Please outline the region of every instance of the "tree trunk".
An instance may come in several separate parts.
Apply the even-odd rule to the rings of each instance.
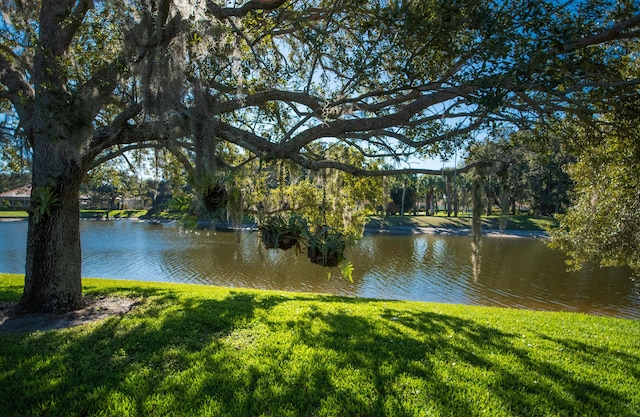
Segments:
[[[511,197],[509,191],[508,193],[507,188],[504,183],[501,182],[499,186],[499,199],[501,214],[503,216],[505,216],[509,214],[509,205]]]
[[[459,198],[458,193],[457,186],[454,186],[453,193],[453,205],[454,217],[458,217],[459,207]]]
[[[79,191],[84,172],[79,161],[79,152],[73,148],[67,140],[40,135],[34,142],[31,208],[28,227],[25,284],[24,291],[17,310],[22,313],[43,312],[62,312],[75,310],[83,306],[81,278],[81,253],[79,223]]]
[[[428,192],[426,193],[425,194],[424,199],[425,215],[428,216],[429,214],[429,196]]]
[[[447,214],[447,218],[451,216],[452,206],[451,185],[449,176],[447,176],[446,179],[445,183],[446,197],[445,205]]]
[[[405,214],[405,206],[406,190],[407,184],[405,179],[403,182],[402,194],[401,203],[400,216],[404,216]]]
[[[474,280],[477,281],[480,273],[481,265],[481,257],[482,227],[481,223],[482,201],[482,195],[484,172],[483,167],[477,167],[474,173],[472,188],[472,202],[473,206],[472,211],[472,253],[471,257]]]

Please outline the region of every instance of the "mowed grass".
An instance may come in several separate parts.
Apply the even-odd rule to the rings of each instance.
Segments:
[[[106,219],[107,217],[111,219],[117,219],[136,218],[146,214],[148,210],[111,210],[94,209],[90,210],[80,210],[80,218],[91,219]],[[28,218],[28,211],[4,210],[0,210],[0,218]]]
[[[28,217],[28,212],[26,211],[14,210],[6,210],[2,209],[4,210],[0,210],[0,218],[24,218]]]
[[[418,215],[392,216],[383,217],[375,216],[370,219],[368,226],[375,228],[400,226],[405,227],[425,227],[448,228],[471,228],[471,217],[466,213],[462,213],[457,217],[448,217],[439,212],[439,215],[433,216]],[[558,222],[555,218],[547,216],[532,216],[520,215],[510,216],[483,216],[481,220],[483,228],[499,230],[501,229],[512,230],[545,231],[551,228],[557,227]]]
[[[206,286],[84,279],[85,294],[92,296],[117,295],[140,298],[140,305],[130,313],[74,328],[25,334],[0,334],[0,415],[9,416],[476,416],[640,416],[640,350],[638,321],[565,313],[555,313],[426,303],[371,300],[320,295],[233,289]],[[22,290],[22,275],[0,275],[0,301],[18,300]]]
[[[148,210],[127,210],[125,209],[121,210],[92,209],[88,210],[80,210],[80,218],[89,219],[120,219],[137,218],[142,216],[146,214]]]

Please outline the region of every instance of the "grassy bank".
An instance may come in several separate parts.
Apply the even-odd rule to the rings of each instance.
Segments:
[[[3,209],[1,210],[0,211],[0,218],[24,218],[28,217],[28,213],[26,211],[16,210],[7,210]]]
[[[441,214],[436,216],[429,216],[421,215],[391,216],[387,217],[373,216],[366,226],[373,228],[385,228],[397,226],[404,227],[466,228],[471,228],[471,218],[463,213],[458,217],[447,217]],[[505,229],[512,230],[545,231],[558,225],[554,217],[517,215],[504,218],[500,216],[483,216],[482,221],[483,229]],[[143,217],[147,215],[147,210],[81,210],[80,217],[86,219],[122,219]],[[16,211],[0,210],[0,218],[27,218],[29,214],[25,211]],[[180,220],[184,215],[180,213],[174,213],[162,212],[154,214],[153,219],[166,220]],[[251,224],[251,219],[247,219],[242,223]]]
[[[467,215],[462,214],[458,217],[447,217],[443,215],[431,216],[420,215],[390,216],[384,218],[377,216],[371,219],[368,226],[374,228],[401,226],[404,227],[426,227],[449,228],[471,228],[471,218]],[[489,229],[525,230],[534,231],[544,231],[557,226],[557,221],[555,218],[546,216],[535,216],[518,215],[505,217],[497,216],[482,216],[482,228]]]
[[[137,218],[142,216],[146,214],[148,210],[80,210],[80,218],[89,219],[120,219]]]
[[[89,219],[118,219],[135,218],[140,217],[146,214],[148,210],[80,210],[80,218]],[[0,218],[28,218],[28,211],[4,210],[0,210]]]
[[[113,416],[383,416],[640,416],[640,393],[636,387],[640,372],[640,322],[567,313],[549,313],[425,303],[377,301],[316,295],[229,289],[204,286],[85,279],[85,293],[95,296],[114,294],[140,298],[140,305],[131,313],[75,328],[18,335],[0,334],[0,408],[6,416],[78,416],[90,415]],[[17,300],[22,290],[22,276],[0,274],[0,301]]]

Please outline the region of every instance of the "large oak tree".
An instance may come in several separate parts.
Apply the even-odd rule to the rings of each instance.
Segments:
[[[570,113],[590,124],[596,124],[597,116],[614,108],[620,97],[637,95],[638,78],[621,70],[640,31],[640,10],[633,2],[474,1],[254,0],[243,2],[141,0],[119,3],[84,0],[32,1],[3,1],[3,28],[0,40],[0,97],[15,120],[15,138],[25,140],[32,152],[32,208],[29,219],[25,289],[19,306],[24,311],[64,311],[82,306],[78,194],[81,181],[91,168],[132,151],[147,148],[163,148],[173,153],[193,174],[194,183],[204,196],[220,171],[233,170],[224,154],[241,148],[244,159],[285,159],[311,170],[335,168],[360,176],[431,171],[407,168],[368,171],[317,152],[318,143],[339,143],[368,158],[402,158],[412,155],[444,155],[502,123],[524,128]]]

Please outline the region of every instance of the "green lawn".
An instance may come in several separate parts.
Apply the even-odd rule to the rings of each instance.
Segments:
[[[471,228],[471,218],[466,214],[460,214],[459,217],[447,217],[442,215],[432,216],[419,215],[415,216],[410,215],[400,216],[389,216],[384,218],[377,216],[372,217],[369,226],[374,228],[398,226],[411,227],[465,228]],[[497,229],[520,230],[544,231],[557,226],[557,221],[554,217],[541,216],[537,216],[515,215],[517,216],[482,216],[482,227],[488,229]]]
[[[0,209],[0,218],[24,218],[28,217],[28,213],[26,211],[14,210],[6,210],[2,209],[1,211]]]
[[[107,214],[110,219],[131,218],[135,218],[140,217],[146,214],[148,210],[81,210],[80,215],[81,218],[90,219],[107,219]],[[0,218],[24,218],[28,217],[28,211],[0,210]]]
[[[233,289],[206,286],[84,279],[85,293],[94,296],[113,294],[140,297],[141,305],[129,314],[70,329],[14,335],[0,333],[0,408],[3,416],[483,416],[640,416],[640,350],[638,321],[565,313],[550,313],[426,303],[381,301],[307,294]],[[17,300],[22,290],[22,276],[0,274],[0,301]]]
[[[90,219],[115,219],[136,218],[140,217],[146,214],[148,210],[81,210],[80,215],[81,218]]]

